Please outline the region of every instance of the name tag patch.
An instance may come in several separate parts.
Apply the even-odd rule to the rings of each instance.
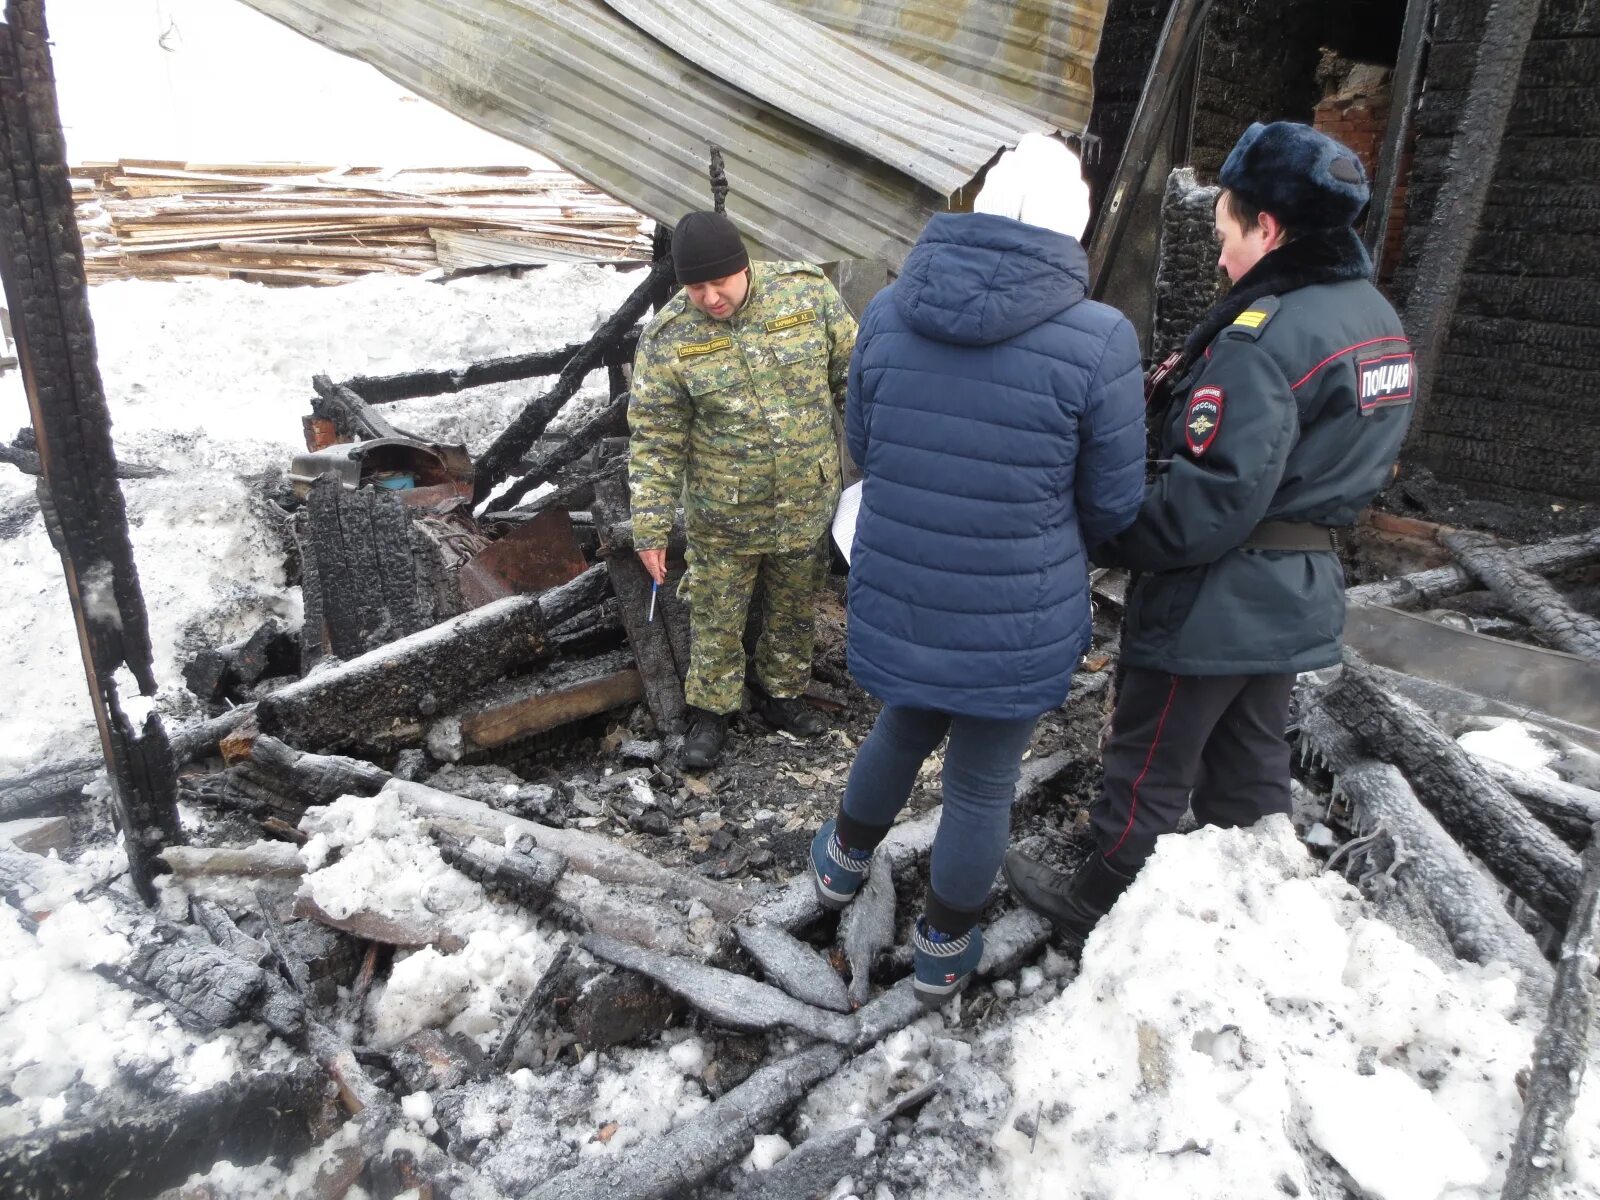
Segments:
[[[732,336],[720,336],[704,342],[685,345],[678,348],[677,354],[680,360],[706,355],[733,347],[733,341]]]
[[[1356,363],[1359,407],[1364,414],[1380,407],[1411,402],[1414,394],[1414,358],[1411,352],[1384,354]]]
[[[765,321],[765,331],[770,332],[778,332],[803,325],[815,323],[819,317],[815,309],[808,309]]]
[[[1187,444],[1190,454],[1198,458],[1203,455],[1215,439],[1219,430],[1224,401],[1224,391],[1215,385],[1198,388],[1190,395],[1185,415],[1185,428]]]

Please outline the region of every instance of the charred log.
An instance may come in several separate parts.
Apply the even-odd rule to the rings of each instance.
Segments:
[[[90,1196],[113,1200],[140,1200],[208,1169],[221,1158],[245,1166],[272,1156],[304,1152],[311,1143],[311,1122],[322,1100],[316,1073],[306,1070],[287,1074],[258,1074],[190,1095],[144,1103],[127,1112],[68,1122],[0,1144],[0,1191],[19,1200],[77,1200]]]
[[[1372,757],[1398,765],[1430,811],[1505,884],[1550,922],[1564,928],[1578,890],[1579,872],[1576,856],[1410,701],[1384,690],[1360,658],[1348,652],[1340,677],[1317,694],[1315,703],[1332,719],[1351,733]]]
[[[251,744],[251,762],[269,777],[281,784],[306,805],[326,804],[344,795],[372,796],[378,793],[391,777],[389,772],[366,760],[336,755],[320,755],[301,752],[269,735],[260,735]]]
[[[560,980],[561,974],[572,954],[572,942],[564,942],[546,968],[535,988],[501,1038],[490,1059],[495,1070],[503,1072],[511,1066],[519,1042],[545,1012]]]
[[[654,264],[641,283],[612,316],[603,323],[579,352],[571,358],[550,390],[530,403],[514,420],[476,464],[474,503],[481,503],[514,469],[552,418],[577,391],[588,374],[603,361],[606,349],[616,343],[647,310],[657,283],[670,277],[672,270],[670,259]]]
[[[344,381],[343,386],[358,394],[369,404],[378,405],[408,399],[454,393],[476,387],[559,374],[587,345],[575,343],[552,350],[483,361],[458,369],[426,370],[387,376],[357,376]],[[611,366],[632,363],[640,330],[636,328],[624,332],[602,352],[598,365]]]
[[[875,856],[865,885],[846,911],[840,922],[840,937],[851,974],[848,995],[853,1008],[864,1004],[869,996],[871,970],[879,953],[893,944],[895,937],[895,896],[892,855]]]
[[[550,901],[567,866],[566,858],[532,844],[511,849],[476,838],[469,843],[445,833],[435,831],[433,836],[444,861],[493,892],[499,892],[534,912],[542,910]]]
[[[515,680],[474,699],[470,705],[430,726],[426,745],[437,760],[458,762],[638,700],[645,692],[631,655],[620,650],[589,661],[563,664],[526,679]]]
[[[665,1135],[613,1156],[593,1158],[557,1176],[531,1194],[530,1200],[652,1200],[689,1194],[698,1185],[751,1150],[756,1134],[771,1125],[846,1061],[846,1051],[836,1046],[817,1044],[762,1068],[699,1115]]]
[[[850,997],[842,980],[822,956],[813,947],[770,925],[739,922],[734,931],[741,948],[761,969],[771,983],[806,1004],[842,1013],[851,1011]]]
[[[0,821],[29,815],[56,804],[75,799],[87,785],[92,782],[103,768],[103,762],[96,757],[77,761],[62,767],[47,767],[19,776],[0,780]]]
[[[1588,845],[1595,823],[1600,822],[1600,793],[1559,780],[1544,778],[1497,761],[1479,757],[1481,767],[1575,850],[1581,851]]]
[[[335,383],[325,375],[313,376],[313,387],[317,395],[312,404],[313,415],[332,421],[342,438],[353,441],[396,437],[400,434],[386,419],[372,409],[368,402],[347,386]]]
[[[1600,661],[1600,620],[1576,610],[1544,579],[1514,562],[1503,548],[1487,535],[1471,531],[1459,530],[1442,534],[1441,539],[1466,569],[1492,591],[1509,608],[1547,638],[1555,647],[1594,661]]]
[[[38,477],[44,474],[41,459],[36,451],[21,448],[13,444],[0,443],[0,463],[6,463],[16,467],[23,474]],[[163,468],[123,462],[116,465],[116,477],[120,479],[142,479],[158,477],[167,473]]]
[[[1583,859],[1583,880],[1561,948],[1546,1024],[1536,1040],[1532,1071],[1502,1193],[1503,1200],[1534,1200],[1551,1195],[1562,1161],[1561,1144],[1588,1061],[1591,1029],[1600,999],[1600,983],[1595,976],[1600,954],[1600,825]]]
[[[292,743],[322,750],[351,745],[388,746],[418,744],[423,720],[462,702],[471,692],[517,666],[526,664],[544,652],[546,630],[599,603],[605,583],[603,568],[595,567],[570,583],[536,596],[514,596],[472,611],[289,685],[260,702],[259,719],[264,730]]]
[[[517,504],[530,492],[555,478],[558,472],[576,462],[605,437],[626,435],[629,398],[624,392],[569,434],[563,442],[536,455],[526,467],[521,477],[494,500],[497,505],[508,508]]]
[[[1474,576],[1462,566],[1450,565],[1414,573],[1394,579],[1347,589],[1347,600],[1353,604],[1381,605],[1406,609],[1435,606],[1440,600],[1471,590],[1477,584]],[[1600,561],[1600,527],[1586,532],[1542,543],[1507,550],[1508,561],[1522,569],[1542,576],[1582,568]]]
[[[184,669],[184,679],[190,690],[204,701],[213,702],[255,685],[267,674],[282,675],[299,673],[293,641],[280,622],[267,621],[248,637],[221,647],[202,651]]]
[[[839,1014],[810,1006],[781,991],[743,976],[682,958],[668,956],[601,935],[590,934],[582,940],[582,947],[597,957],[649,977],[717,1023],[731,1029],[748,1030],[795,1029],[822,1040],[842,1044],[852,1043],[859,1032],[856,1022]]]
[[[1521,974],[1520,991],[1526,1003],[1542,1005],[1550,987],[1551,971],[1533,939],[1510,915],[1493,880],[1465,854],[1396,768],[1364,756],[1354,738],[1328,714],[1315,707],[1303,717],[1302,734],[1335,775],[1336,794],[1350,806],[1357,835],[1371,838],[1363,853],[1376,871],[1386,872],[1396,887],[1414,889],[1457,956],[1483,965],[1499,960],[1516,968]]]

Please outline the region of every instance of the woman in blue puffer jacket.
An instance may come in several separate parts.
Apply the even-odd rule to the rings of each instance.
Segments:
[[[824,904],[841,909],[865,882],[874,850],[906,802],[922,763],[946,737],[941,824],[933,847],[930,889],[914,937],[917,991],[930,1005],[963,987],[982,954],[979,913],[1002,863],[1020,764],[1040,715],[1064,702],[1074,668],[1090,644],[1091,618],[1085,546],[1110,538],[1132,523],[1143,498],[1144,421],[1140,350],[1126,317],[1086,297],[1087,259],[1079,240],[1088,217],[1088,194],[1076,155],[1057,139],[1031,134],[992,168],[971,214],[940,214],[931,219],[897,281],[869,302],[848,375],[847,431],[851,452],[865,474],[849,580],[849,663],[856,680],[885,705],[854,763],[839,815],[823,824],[811,846],[815,882]]]

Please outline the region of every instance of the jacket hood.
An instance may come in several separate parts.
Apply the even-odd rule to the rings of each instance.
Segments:
[[[907,258],[894,288],[894,300],[903,319],[915,332],[936,340],[966,345],[986,345],[1004,341],[1038,325],[1085,299],[1088,279],[1087,257],[1079,242],[1071,237],[999,215],[977,214],[935,214]]]

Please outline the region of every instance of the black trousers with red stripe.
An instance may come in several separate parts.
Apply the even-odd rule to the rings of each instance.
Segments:
[[[1226,827],[1249,825],[1267,814],[1290,812],[1290,754],[1286,733],[1294,675],[1180,676],[1128,667],[1119,687],[1109,740],[1103,757],[1104,781],[1101,796],[1091,811],[1096,845],[1111,865],[1126,874],[1134,874],[1153,850],[1157,837],[1174,831],[1191,804],[1198,822]]]

